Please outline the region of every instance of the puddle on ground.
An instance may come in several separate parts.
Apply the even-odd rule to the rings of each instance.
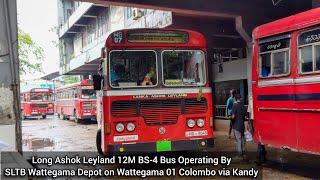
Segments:
[[[48,147],[52,147],[52,149],[55,145],[55,144],[54,140],[53,140],[49,138],[29,138],[27,139],[23,139],[22,143],[24,147],[25,150],[30,150],[34,151],[39,149],[43,149]]]

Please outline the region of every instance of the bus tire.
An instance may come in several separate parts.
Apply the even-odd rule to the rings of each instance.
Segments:
[[[98,129],[96,136],[96,146],[97,150],[100,155],[105,156],[102,150],[101,145],[101,129]]]
[[[81,121],[77,116],[77,112],[78,111],[74,110],[74,114],[75,122],[77,123],[81,123]]]
[[[61,109],[61,113],[59,117],[62,121],[63,120],[65,119],[63,112],[63,109]]]
[[[42,115],[42,118],[45,119],[46,119],[46,115]]]
[[[26,118],[24,111],[22,109],[21,114],[21,119],[23,120],[27,119]]]

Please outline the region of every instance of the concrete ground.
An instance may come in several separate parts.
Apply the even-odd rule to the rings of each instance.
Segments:
[[[96,151],[95,140],[97,125],[89,122],[78,124],[71,120],[60,120],[55,116],[48,116],[47,119],[28,119],[22,121],[23,141],[23,145],[24,151]],[[284,150],[279,150],[267,147],[268,157],[268,161],[262,166],[263,178],[272,180],[277,179],[320,179],[320,156],[293,152],[289,152]],[[227,133],[224,131],[215,131],[215,148],[207,152],[211,154],[232,151],[235,149],[234,139],[228,139]],[[246,166],[257,167],[254,163],[256,145],[253,141],[246,144],[246,150],[248,158],[245,165]]]

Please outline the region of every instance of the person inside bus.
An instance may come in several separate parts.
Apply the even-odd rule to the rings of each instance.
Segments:
[[[116,64],[114,67],[113,71],[111,71],[111,73],[110,78],[111,76],[111,82],[115,81],[116,80],[124,77],[125,71],[125,67],[121,64]]]
[[[226,106],[226,111],[227,111],[226,113],[229,120],[231,116],[231,111],[235,103],[234,97],[235,97],[236,92],[233,88],[230,92],[230,96],[227,101]],[[231,139],[232,126],[231,119],[230,121],[229,132],[229,137],[227,138]]]
[[[234,132],[235,139],[237,152],[238,152],[238,157],[237,155],[236,159],[242,159],[246,156],[244,154],[245,146],[245,140],[244,133],[245,127],[244,122],[246,114],[246,110],[243,103],[241,103],[241,96],[240,94],[236,94],[235,97],[236,102],[232,109],[231,114],[231,119],[232,125]]]
[[[142,83],[140,84],[143,86],[152,85],[156,84],[157,79],[156,70],[156,66],[154,65],[155,66],[151,66],[150,69],[149,73],[146,74]]]
[[[262,77],[268,77],[270,74],[270,67],[269,67],[262,65],[262,67],[261,71]]]

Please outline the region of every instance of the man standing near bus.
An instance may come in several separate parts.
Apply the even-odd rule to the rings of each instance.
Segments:
[[[237,152],[238,152],[238,157],[241,159],[243,159],[245,146],[245,139],[244,134],[245,126],[244,122],[246,114],[246,110],[243,103],[241,103],[241,96],[240,94],[236,94],[235,97],[236,102],[231,112],[231,119],[232,125],[234,132],[235,139]]]
[[[226,111],[227,111],[226,113],[229,119],[231,116],[231,112],[234,106],[235,102],[234,98],[235,96],[236,91],[233,88],[230,92],[230,96],[227,101],[226,106]],[[230,122],[229,131],[229,139],[231,138],[232,124],[231,120]]]

